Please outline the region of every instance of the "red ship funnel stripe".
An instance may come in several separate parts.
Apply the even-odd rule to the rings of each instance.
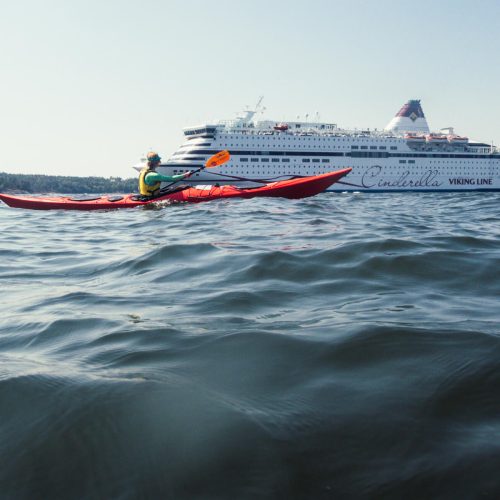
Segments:
[[[420,104],[420,100],[409,100],[406,104],[405,103],[396,115],[398,117],[406,117],[411,118],[414,120],[417,118],[425,118],[423,111]]]

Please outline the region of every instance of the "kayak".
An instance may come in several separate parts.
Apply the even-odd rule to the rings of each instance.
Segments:
[[[10,207],[39,210],[63,209],[68,210],[89,210],[129,208],[165,202],[175,203],[184,202],[190,202],[195,203],[230,198],[279,197],[297,199],[313,196],[320,193],[349,173],[352,169],[348,168],[342,170],[314,176],[304,177],[269,183],[255,188],[241,188],[231,185],[220,186],[216,185],[191,187],[183,186],[151,199],[145,199],[135,194],[130,194],[115,196],[97,196],[88,198],[19,196],[0,194],[0,199]]]

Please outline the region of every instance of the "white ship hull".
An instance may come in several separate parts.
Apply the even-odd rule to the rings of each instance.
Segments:
[[[328,164],[309,168],[287,166],[283,168],[272,167],[268,169],[251,168],[242,168],[237,161],[230,162],[228,166],[218,168],[217,172],[205,171],[187,180],[193,184],[206,183],[235,184],[248,187],[253,184],[234,177],[242,177],[250,179],[276,181],[296,176],[313,175],[349,167],[353,170],[344,180],[332,186],[331,191],[366,191],[375,192],[385,191],[493,191],[500,190],[500,158],[482,159],[459,162],[441,162],[437,160],[417,160],[410,167],[391,161],[371,163],[345,158],[340,158]],[[169,175],[194,168],[199,168],[202,164],[171,167],[164,165],[158,170],[162,173]]]

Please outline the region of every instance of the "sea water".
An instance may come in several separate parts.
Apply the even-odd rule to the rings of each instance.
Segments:
[[[197,498],[201,499],[308,498],[500,498],[500,193],[324,194],[305,200],[253,199],[97,212],[29,211],[0,207],[0,499],[98,498]]]

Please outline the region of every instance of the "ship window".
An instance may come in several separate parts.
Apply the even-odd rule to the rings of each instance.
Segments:
[[[390,146],[390,149],[393,150],[397,150],[397,147],[395,146]]]
[[[313,159],[312,162],[317,163],[321,162],[320,161],[319,159]]]
[[[302,162],[307,163],[311,162],[310,161],[310,159],[302,159]]]
[[[329,163],[329,160],[327,159],[322,159],[322,163]]]
[[[243,162],[248,162],[248,158],[241,158],[240,161]]]
[[[361,149],[365,149],[365,150],[369,148],[366,146],[361,146]]]
[[[269,158],[262,158],[261,161],[264,162],[269,162]]]
[[[288,162],[286,163],[290,162],[290,159],[285,158],[281,160],[284,162]]]
[[[399,163],[406,163],[406,160],[399,160]]]
[[[279,162],[279,159],[277,158],[272,158],[272,160],[270,161],[275,162]]]
[[[257,162],[260,160],[257,158],[251,158],[251,162]]]
[[[359,149],[357,145],[353,145],[352,144],[351,149]]]
[[[382,150],[386,150],[386,146],[380,146],[379,149]]]
[[[414,165],[415,161],[416,160],[408,160],[408,163],[413,163]]]
[[[370,149],[373,150],[377,149],[377,147],[375,146],[370,146]]]

